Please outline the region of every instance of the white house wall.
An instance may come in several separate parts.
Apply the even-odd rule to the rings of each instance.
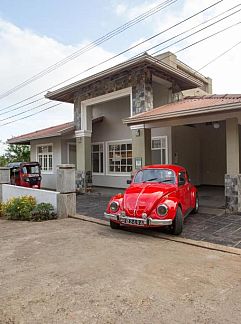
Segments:
[[[52,144],[53,146],[53,170],[52,172],[48,172],[42,171],[42,180],[41,187],[44,188],[52,189],[56,189],[56,175],[57,165],[62,163],[61,160],[61,141],[60,137],[52,137],[52,138],[33,140],[31,142],[31,161],[36,161],[37,159],[37,146],[41,145]]]

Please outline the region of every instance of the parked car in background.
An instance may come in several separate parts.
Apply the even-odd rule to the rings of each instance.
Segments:
[[[39,163],[37,162],[15,162],[13,163],[9,163],[8,166],[10,169],[10,183],[13,185],[26,187],[40,189],[41,183],[41,168]]]
[[[107,207],[106,213],[104,214],[105,218],[110,220],[110,226],[114,229],[120,228],[120,226],[154,227],[168,226],[172,234],[179,235],[183,229],[183,220],[191,212],[197,213],[199,206],[198,194],[195,186],[191,184],[188,174],[185,168],[177,165],[152,165],[150,166],[145,166],[136,173],[132,180],[127,181],[130,185],[123,194],[119,194],[112,197]]]

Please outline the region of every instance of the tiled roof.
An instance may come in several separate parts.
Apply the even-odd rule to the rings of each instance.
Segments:
[[[170,103],[159,107],[154,109],[147,112],[142,113],[129,118],[124,121],[126,123],[130,123],[148,120],[157,119],[170,118],[172,117],[189,115],[193,113],[194,114],[206,112],[210,112],[220,110],[224,108],[236,108],[240,105],[241,109],[241,94],[226,94],[224,95],[207,95],[199,97],[200,96],[190,96],[183,99],[179,101]]]
[[[69,122],[63,124],[47,128],[43,129],[33,132],[15,137],[12,138],[7,141],[9,144],[22,143],[27,143],[31,140],[43,138],[59,136],[65,132],[69,131],[74,130],[74,122]]]

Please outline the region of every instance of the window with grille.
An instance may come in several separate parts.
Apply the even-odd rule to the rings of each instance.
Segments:
[[[160,152],[160,156],[161,162],[159,163],[163,164],[167,164],[168,162],[168,151],[167,136],[161,136],[157,137],[153,137],[152,140],[152,150],[159,150]]]
[[[127,142],[121,141],[123,142],[112,142],[107,144],[108,172],[109,173],[119,173],[117,174],[124,173],[130,173],[132,170],[132,146],[131,142]]]
[[[53,149],[52,145],[40,145],[42,146],[37,146],[37,161],[40,163],[42,171],[47,171],[51,172],[53,169]]]
[[[103,143],[93,143],[91,147],[92,149],[92,172],[95,173],[103,173],[104,171],[104,156]]]

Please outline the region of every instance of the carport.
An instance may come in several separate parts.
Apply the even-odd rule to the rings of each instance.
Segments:
[[[217,186],[220,188],[220,197],[223,197],[223,201],[220,207],[220,198],[217,201],[217,207],[214,203],[211,207],[224,208],[224,207],[233,212],[241,212],[241,206],[239,197],[241,197],[241,189],[239,172],[240,168],[240,160],[239,156],[240,144],[241,100],[241,95],[209,95],[211,96],[193,97],[186,97],[185,99],[164,105],[160,107],[124,120],[124,121],[132,130],[133,167],[136,160],[142,161],[142,164],[151,164],[151,130],[154,128],[169,127],[171,135],[171,142],[169,150],[171,150],[171,163],[185,166],[193,183],[198,186],[216,186],[211,190],[206,190],[206,197],[211,201],[213,189]],[[224,198],[224,190],[226,198]]]
[[[214,95],[199,97],[190,97],[123,120],[132,129],[132,143],[133,167],[135,168],[137,159],[143,165],[152,164],[151,155],[151,128],[170,127],[171,141],[171,159],[170,163],[183,165],[188,169],[191,180],[199,188],[200,204],[200,212],[185,219],[184,232],[180,235],[186,238],[221,244],[241,248],[241,219],[240,210],[241,184],[239,172],[240,166],[239,150],[240,146],[241,99],[241,95]],[[118,189],[103,189],[97,188],[94,194],[77,197],[77,213],[96,218],[103,218],[103,213],[110,198]]]

